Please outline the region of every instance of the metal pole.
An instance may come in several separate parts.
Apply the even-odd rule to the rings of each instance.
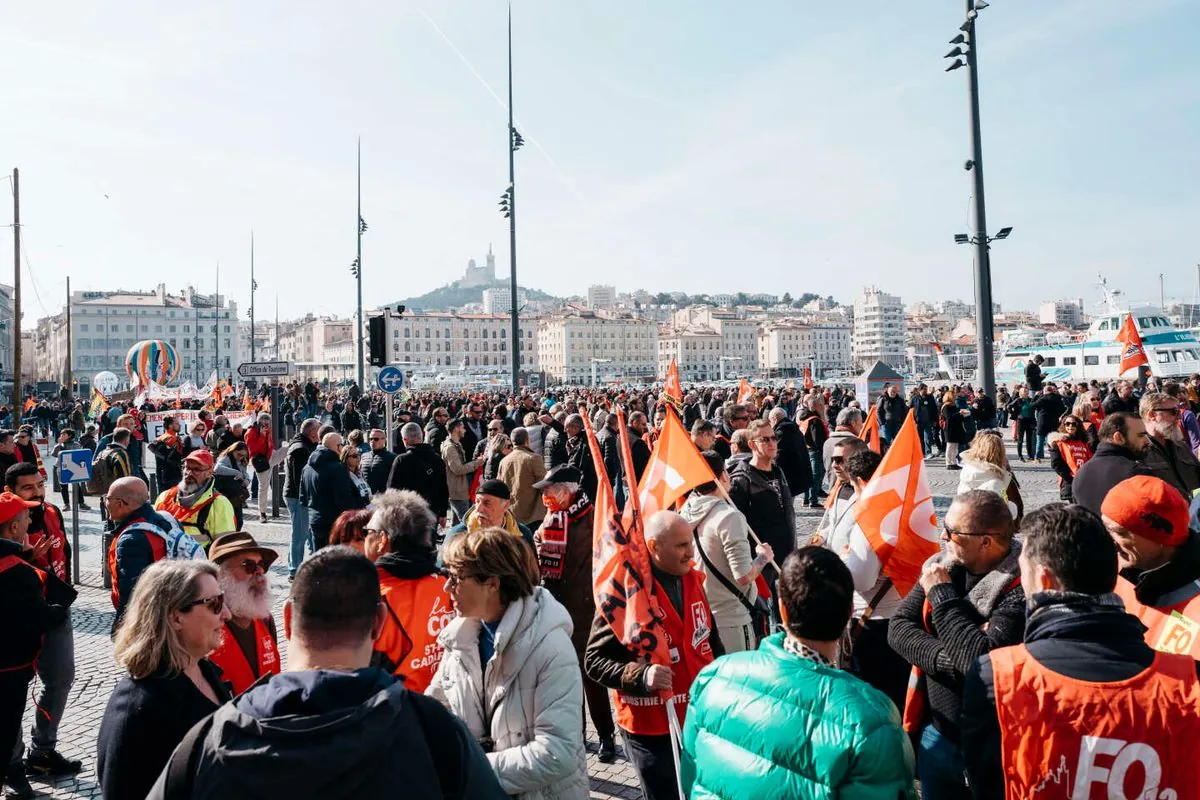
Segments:
[[[70,285],[70,277],[67,275],[66,282],[67,305],[66,306],[67,348],[66,371],[66,384],[73,405],[75,397],[73,378],[73,351],[72,342],[73,336],[71,306],[70,298],[71,294]]]
[[[21,363],[22,355],[21,330],[21,313],[20,224],[19,170],[14,167],[12,173],[14,255],[14,269],[13,318],[12,325],[14,340],[14,354],[13,367],[14,383],[12,393],[12,414],[15,428],[20,423],[22,412],[22,386]]]
[[[597,363],[594,359],[591,361],[592,381],[591,385],[594,387],[597,385]]]
[[[219,291],[219,263],[218,261],[216,273],[216,294],[214,300],[214,365],[219,376],[222,366],[220,362],[220,305],[221,301]]]
[[[1166,309],[1165,302],[1164,277],[1164,273],[1160,273],[1159,277],[1160,283],[1160,309],[1165,313]]]
[[[968,70],[973,171],[975,202],[975,222],[974,229],[975,259],[974,264],[977,340],[977,367],[976,382],[989,397],[995,397],[992,301],[989,248],[986,220],[979,98],[977,14],[974,10],[975,0],[965,0],[968,14],[975,13],[975,17],[969,19],[969,46],[966,54]]]
[[[357,217],[356,221],[357,241],[357,344],[357,379],[359,388],[362,389],[364,385],[364,348],[363,331],[364,323],[363,314],[362,281],[363,268],[362,259],[362,232],[361,193],[361,136],[358,140],[357,197]]]
[[[79,502],[82,497],[82,492],[76,493],[78,484],[70,483],[67,495],[72,498],[72,551],[73,563],[71,579],[73,585],[78,585],[80,572],[80,557],[79,522]]]
[[[393,446],[392,438],[393,416],[393,393],[389,392],[385,394],[385,422],[384,426],[385,434],[385,447],[391,449]]]
[[[270,395],[273,438],[276,448],[280,447],[283,439],[284,429],[280,408],[281,402],[281,391],[278,378],[272,380]],[[272,468],[271,477],[272,519],[278,519],[281,503],[283,478],[281,464],[277,464]],[[260,491],[265,491],[265,487],[260,487]]]
[[[256,361],[255,330],[255,292],[257,287],[255,279],[254,258],[254,233],[252,229],[251,234],[250,265],[251,288],[250,311],[251,330],[250,345],[251,362]]]
[[[511,2],[508,9],[508,118],[509,196],[510,243],[510,287],[511,309],[511,354],[512,388],[515,393],[519,390],[520,350],[521,343],[520,338],[517,286],[516,224],[517,209],[515,183],[515,133],[513,107],[512,48]]]

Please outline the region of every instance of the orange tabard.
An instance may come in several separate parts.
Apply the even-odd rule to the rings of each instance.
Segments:
[[[1134,584],[1119,576],[1115,591],[1121,598],[1128,613],[1137,617],[1148,629],[1145,636],[1146,643],[1156,650],[1167,653],[1188,655],[1200,661],[1200,580],[1186,588],[1192,590],[1172,605],[1161,607],[1145,606],[1136,598]]]
[[[388,613],[383,630],[373,649],[383,654],[394,675],[403,679],[405,686],[414,692],[423,692],[429,686],[442,658],[443,650],[437,637],[455,615],[452,601],[444,589],[445,579],[437,575],[430,575],[415,579],[400,579],[384,569],[379,569],[381,591]]]
[[[1080,467],[1089,460],[1093,454],[1087,443],[1076,440],[1060,439],[1055,443],[1072,476],[1076,475]]]
[[[230,631],[231,620],[226,622],[226,631],[222,638],[221,646],[209,655],[209,659],[222,670],[224,680],[231,684],[234,695],[241,694],[263,675],[280,673],[280,661],[276,641],[269,628],[262,619],[254,619],[253,624],[254,632],[256,669],[252,669],[247,657]]]
[[[46,589],[46,573],[42,570],[35,567],[16,555],[8,555],[0,559],[0,574],[9,569],[24,566],[32,569],[39,579],[42,589],[42,595],[45,599]],[[22,670],[34,666],[37,660],[36,656],[33,662],[13,667],[0,669],[0,672],[12,672]]]
[[[120,594],[117,567],[117,544],[124,530],[113,536],[107,557],[108,569],[111,580],[110,598],[115,609],[119,607]],[[135,532],[145,537],[151,549],[152,563],[167,557],[166,542],[163,538],[141,530],[131,531],[131,533]]]

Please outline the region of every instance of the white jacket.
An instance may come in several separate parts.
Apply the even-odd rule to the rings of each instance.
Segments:
[[[571,642],[572,622],[567,610],[545,590],[537,586],[532,596],[515,601],[507,608],[495,636],[495,653],[483,671],[479,655],[480,620],[459,617],[450,622],[438,637],[446,651],[426,694],[435,698],[464,721],[473,736],[479,739],[485,734],[485,707],[493,710],[489,732],[496,746],[487,756],[505,793],[527,800],[587,800],[588,783],[583,735],[583,688],[579,661]]]
[[[1013,479],[1011,473],[999,466],[975,458],[966,453],[962,458],[962,467],[956,494],[961,494],[975,489],[990,491],[999,495],[1007,501],[1008,497],[1007,491]],[[1017,512],[1016,503],[1008,502],[1009,509],[1015,520]]]
[[[751,572],[754,558],[745,517],[739,510],[716,495],[691,494],[679,513],[698,533],[704,553],[722,575],[737,586],[737,580]],[[750,625],[750,614],[738,599],[715,578],[710,578],[704,582],[704,589],[718,628]],[[742,587],[747,602],[753,604],[757,596],[757,588],[753,581]],[[697,554],[695,559],[697,568],[707,574],[708,570],[704,560]]]

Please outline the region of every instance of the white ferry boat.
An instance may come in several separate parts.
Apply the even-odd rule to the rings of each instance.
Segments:
[[[1125,375],[1118,375],[1122,344],[1115,339],[1128,314],[1132,314],[1148,358],[1151,375],[1162,378],[1188,376],[1200,371],[1200,342],[1192,330],[1175,328],[1161,308],[1148,305],[1127,307],[1120,302],[1120,292],[1110,290],[1102,280],[1101,285],[1104,296],[1104,310],[1095,316],[1087,332],[1080,335],[1077,341],[1034,345],[1014,342],[998,359],[995,368],[996,382],[1011,385],[1024,382],[1026,363],[1038,353],[1046,359],[1041,366],[1048,380],[1078,382],[1136,377],[1136,370],[1130,369]]]

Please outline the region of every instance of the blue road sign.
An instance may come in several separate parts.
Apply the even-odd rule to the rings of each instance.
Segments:
[[[90,450],[84,449],[60,451],[58,467],[61,482],[68,484],[86,483],[92,476],[92,460],[93,456]]]
[[[394,366],[389,365],[383,367],[376,376],[377,385],[381,391],[391,394],[401,390],[404,383],[404,376],[402,370]]]

